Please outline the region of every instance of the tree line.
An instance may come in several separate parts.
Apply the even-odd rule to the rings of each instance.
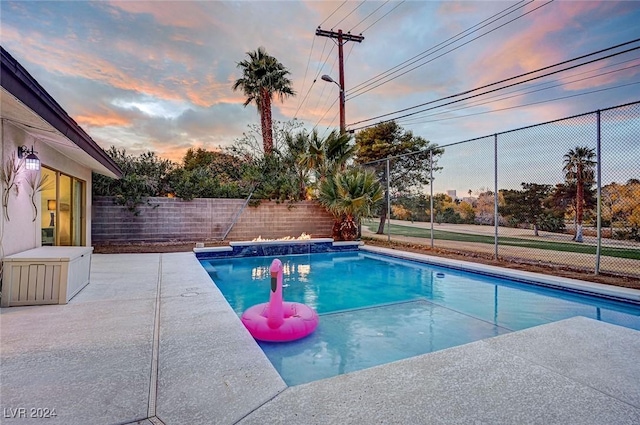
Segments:
[[[316,199],[337,217],[333,235],[338,239],[354,239],[357,234],[360,217],[378,215],[384,223],[386,208],[385,200],[386,170],[366,164],[391,155],[400,155],[420,150],[426,152],[431,148],[439,155],[443,153],[424,139],[404,130],[394,122],[380,124],[356,135],[340,134],[336,129],[323,137],[316,131],[306,131],[298,121],[276,122],[273,129],[271,152],[266,155],[258,144],[262,129],[254,125],[228,148],[213,150],[194,148],[188,150],[179,163],[160,158],[152,151],[136,156],[112,146],[106,152],[123,171],[122,179],[114,179],[98,174],[93,175],[93,196],[112,196],[118,204],[126,206],[135,214],[139,213],[139,206],[158,196],[178,197],[187,200],[198,198],[250,198],[255,202],[262,200],[274,200],[278,202],[291,202]],[[390,172],[390,181],[393,187],[414,187],[427,182],[429,167],[428,154],[417,154],[407,161],[396,161]]]
[[[125,205],[135,214],[138,206],[155,196],[172,196],[187,200],[195,198],[250,198],[256,201],[267,199],[281,202],[317,199],[335,216],[334,238],[354,239],[360,217],[374,215],[380,218],[378,233],[382,233],[389,208],[395,217],[408,217],[418,220],[424,219],[430,200],[420,193],[422,188],[430,183],[430,173],[439,171],[438,160],[444,153],[443,149],[390,120],[362,130],[353,136],[332,131],[327,136],[303,129],[303,124],[295,119],[287,122],[273,122],[271,109],[274,98],[284,100],[295,95],[287,68],[262,48],[246,53],[247,58],[237,63],[242,75],[233,84],[233,90],[241,90],[246,98],[244,105],[255,104],[260,118],[260,126],[253,125],[228,148],[211,150],[199,148],[187,150],[180,163],[174,163],[148,152],[137,157],[127,154],[125,150],[111,147],[107,152],[123,171],[122,179],[116,180],[94,173],[93,190],[94,196],[114,196],[118,204]],[[564,229],[565,218],[572,213],[575,220],[575,241],[582,241],[583,218],[591,214],[595,200],[593,192],[595,157],[593,149],[577,146],[566,154],[564,160],[565,182],[553,188],[535,183],[522,183],[522,190],[502,190],[499,194],[501,214],[510,225],[531,224],[537,234],[538,229],[560,231]],[[434,197],[436,219],[440,222],[483,222],[488,215],[485,206],[490,205],[493,217],[493,193],[481,193],[474,206],[442,195]],[[632,237],[637,237],[640,211],[628,211],[622,199],[631,194],[638,195],[634,182],[621,186],[615,184],[608,189],[605,203],[612,227],[615,222]],[[397,158],[389,162],[384,158]]]
[[[583,242],[583,224],[587,223],[594,228],[597,223],[597,197],[594,180],[583,181],[582,196],[578,195],[577,183],[569,178],[565,182],[552,185],[533,183],[521,183],[521,189],[498,190],[498,217],[500,225],[511,227],[529,227],[537,237],[540,231],[559,232],[567,231],[567,222],[574,227],[570,230],[577,242]],[[640,241],[640,179],[629,179],[625,184],[611,183],[601,187],[601,224],[604,236],[613,238]],[[495,220],[494,207],[495,198],[492,190],[481,190],[477,197],[466,197],[462,199],[453,199],[445,194],[434,194],[434,222],[440,223],[493,225]],[[393,199],[392,217],[403,220],[430,221],[430,196],[422,194],[402,194]],[[578,209],[578,201],[582,207]]]

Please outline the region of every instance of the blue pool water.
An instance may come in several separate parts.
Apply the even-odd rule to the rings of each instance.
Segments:
[[[258,343],[288,385],[296,385],[455,346],[506,333],[576,316],[584,316],[640,330],[640,306],[602,299],[473,273],[363,252],[279,256],[284,266],[284,300],[306,303],[320,313],[320,324],[313,334],[303,339],[289,343]],[[250,306],[269,301],[269,266],[274,257],[253,257],[200,261],[238,316]]]

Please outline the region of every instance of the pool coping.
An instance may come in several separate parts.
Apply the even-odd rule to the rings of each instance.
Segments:
[[[346,423],[534,423],[557,424],[638,423],[640,413],[640,364],[628,353],[640,351],[640,332],[586,318],[577,317],[294,387],[287,387],[192,253],[161,254],[96,254],[92,262],[91,283],[65,306],[11,307],[1,309],[2,408],[57,407],[59,417],[47,420],[47,424],[83,425],[87,423],[144,425],[181,424],[250,424],[298,422],[307,424]],[[34,420],[4,418],[7,425],[30,423]]]
[[[528,284],[565,290],[581,294],[602,297],[613,300],[626,302],[634,304],[640,304],[640,290],[597,283],[562,277],[500,267],[439,257],[382,247],[364,245],[360,247],[361,251],[381,254],[403,259],[442,266],[460,270],[473,272],[491,276],[504,277]]]
[[[357,251],[359,246],[363,245],[363,241],[335,241],[331,238],[312,238],[310,239],[272,240],[242,241],[230,241],[228,246],[204,247],[197,248],[192,249],[195,255],[199,260],[231,258],[289,255],[334,252]]]

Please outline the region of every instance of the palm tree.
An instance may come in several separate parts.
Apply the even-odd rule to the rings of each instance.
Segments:
[[[295,173],[298,187],[298,199],[303,200],[307,198],[307,186],[309,174],[309,170],[304,163],[303,159],[309,149],[309,137],[304,131],[294,135],[290,133],[286,133],[285,140],[286,151],[284,157],[284,162],[286,167]]]
[[[316,180],[319,180],[322,175],[325,161],[325,153],[324,140],[320,138],[316,129],[314,129],[310,135],[307,135],[307,141],[305,151],[301,153],[299,160],[299,164],[310,171],[314,171]]]
[[[333,237],[338,240],[353,240],[357,238],[358,232],[358,223],[361,217],[370,216],[375,205],[383,199],[384,192],[374,172],[357,167],[332,174],[321,182],[319,200],[334,216],[335,220],[333,231]]]
[[[569,184],[575,184],[576,188],[575,204],[576,218],[576,233],[574,239],[577,242],[583,242],[583,237],[582,224],[584,212],[585,184],[591,185],[594,180],[596,161],[595,162],[596,155],[594,149],[586,147],[576,147],[564,155],[564,165],[563,170],[565,174],[565,178]]]
[[[345,168],[347,161],[351,159],[355,153],[356,148],[355,144],[350,144],[352,137],[350,134],[341,134],[336,130],[332,131],[324,140],[318,136],[317,130],[314,130],[308,137],[307,151],[300,157],[300,162],[310,170],[314,170],[316,174],[316,180],[321,181],[334,172]]]
[[[352,137],[349,133],[340,134],[337,130],[333,130],[325,140],[326,158],[335,169],[344,170],[348,161],[353,158],[357,149],[356,144],[350,144]]]
[[[292,86],[292,81],[286,76],[291,73],[275,58],[269,55],[263,47],[259,47],[257,51],[245,53],[250,57],[238,63],[237,67],[242,69],[243,76],[234,82],[233,91],[241,89],[247,98],[244,103],[245,107],[252,102],[256,104],[261,121],[264,153],[271,154],[273,150],[272,116],[271,105],[274,94],[279,96],[281,103],[286,97],[295,95]]]

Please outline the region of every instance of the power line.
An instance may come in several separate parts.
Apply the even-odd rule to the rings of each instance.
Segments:
[[[497,95],[489,98],[490,100],[476,102],[456,109],[451,109],[443,112],[439,112],[419,117],[410,118],[406,120],[399,120],[398,122],[407,125],[411,125],[423,123],[432,121],[419,121],[425,118],[445,114],[488,104],[513,98],[546,90],[587,80],[638,67],[640,67],[640,63],[622,68],[574,80],[562,82],[545,87],[527,91],[523,91],[520,89],[510,92],[508,96]],[[573,75],[569,78],[596,71],[592,70]],[[615,64],[616,65],[637,60],[638,58],[633,59]],[[534,85],[531,87],[535,87],[548,84],[548,82]],[[609,65],[598,69],[600,70],[615,65]],[[448,119],[454,119],[452,118],[445,118]]]
[[[425,118],[449,113],[484,105],[491,103],[508,99],[519,96],[538,92],[553,88],[559,87],[564,85],[568,85],[594,78],[634,68],[639,67],[640,63],[636,64],[586,77],[573,80],[558,82],[563,79],[556,79],[557,84],[549,85],[552,82],[545,82],[532,85],[528,88],[547,86],[533,90],[521,89],[517,89],[507,93],[507,96],[499,94],[486,98],[491,100],[473,102],[465,106],[454,109],[422,116],[418,116],[398,121],[405,123],[416,122]],[[607,65],[603,67],[578,73],[565,78],[571,78],[601,70],[630,62],[636,61],[640,58],[635,58],[624,61],[618,62],[614,64]]]
[[[316,128],[319,124],[324,118],[326,115],[332,108],[338,100],[339,99],[335,99],[334,101],[325,112],[321,117],[316,123],[313,128]]]
[[[361,43],[364,39],[364,36],[360,35],[353,35],[349,33],[344,34],[340,28],[337,32],[332,30],[330,31],[322,30],[319,26],[315,32],[317,36],[326,37],[337,40],[338,52],[339,78],[338,85],[340,90],[339,94],[340,98],[340,133],[344,134],[346,130],[345,107],[345,95],[344,90],[345,86],[344,71],[344,62],[343,49],[344,43],[349,41]],[[330,82],[335,82],[332,78],[323,76],[324,79]]]
[[[383,4],[376,8],[374,11],[370,13],[353,27],[348,31],[351,32],[357,27],[365,21],[371,16],[374,14],[380,9],[387,4],[390,0],[386,0]]]
[[[510,9],[514,7],[518,4],[523,2],[525,0],[521,0],[520,2],[510,6],[500,12],[495,14],[484,20],[459,33],[412,57],[391,68],[368,79],[354,86],[349,90],[353,91],[357,91],[361,87],[374,80],[372,83],[377,81],[387,74],[392,73],[392,71],[396,69],[401,67],[411,61],[424,55],[430,51],[451,40],[465,33],[491,19],[497,16],[502,14]],[[508,13],[514,12],[514,10]],[[501,17],[497,19],[501,19]]]
[[[473,89],[417,105],[363,120],[349,124],[352,125],[374,120],[431,104],[456,97],[462,96],[476,91],[539,72],[571,62],[601,53],[640,41],[640,39],[636,39],[624,43],[574,58],[558,63],[502,80]],[[432,109],[465,100],[524,83],[571,69],[632,51],[640,49],[639,46],[599,58],[558,70],[522,81],[494,89],[468,97],[420,111],[414,112],[401,117],[395,117],[397,119],[412,115]]]
[[[318,108],[319,103],[320,105],[320,100],[324,95],[326,86],[328,85],[323,85],[323,88],[318,101],[316,104],[316,109],[322,110],[326,105],[329,101],[331,97],[327,96],[325,102],[322,107]],[[350,50],[345,59],[345,63],[347,62],[353,49],[355,45],[356,44],[351,44]],[[337,58],[335,58],[331,68],[328,74],[331,74],[335,66],[335,62],[337,61]],[[330,105],[328,107],[323,116],[335,105],[335,101]],[[330,126],[335,120],[335,116],[334,118],[329,125]]]
[[[454,117],[450,117],[409,124],[411,125],[416,124],[429,123],[467,117],[480,115],[497,112],[529,106],[546,103],[554,101],[567,99],[590,94],[611,90],[619,88],[624,87],[640,84],[640,81],[635,81],[637,82],[628,83],[606,88],[589,91],[555,98],[519,105],[501,108],[489,111],[485,111],[481,112],[458,116]]]
[[[336,120],[337,117],[338,119],[339,112],[337,112],[334,116],[332,120],[330,122],[326,127],[325,130],[321,136],[322,137],[324,137],[329,130],[333,125]]]
[[[334,10],[319,26],[321,26],[329,19],[341,8],[349,1],[347,0],[346,0]]]
[[[304,90],[307,75],[313,50],[313,49],[315,42],[315,37],[312,37],[312,43],[304,75],[303,79],[303,83],[300,91],[303,92]],[[302,100],[300,100],[298,104],[295,116],[299,110],[302,102]]]
[[[301,102],[299,104],[294,115],[294,119],[296,118],[301,108],[304,104],[308,97],[319,76],[327,62],[330,55],[335,47],[334,44],[331,49],[327,55],[324,61],[318,63],[317,70],[314,78]],[[342,4],[335,9],[320,25],[321,25],[325,22],[339,10],[343,6],[348,2],[345,0]],[[325,51],[328,41],[326,38],[320,56],[321,61]],[[313,48],[315,41],[315,37],[313,37],[312,47],[310,53],[307,65],[308,70],[309,63],[312,53]],[[304,81],[306,81],[307,70],[305,70],[305,76],[303,82],[303,87],[302,92],[304,89]]]
[[[485,139],[491,137],[492,139],[496,136],[507,134],[530,129],[560,122],[585,116],[592,115],[597,112],[602,112],[636,105],[640,103],[640,101],[634,101],[623,104],[604,108],[598,110],[555,119],[553,120],[534,124],[518,128],[503,131],[487,135],[441,145],[437,145],[427,149],[428,150],[445,148]],[[408,156],[417,154],[425,150],[417,150],[414,151],[394,156],[387,157],[371,161],[360,165],[367,165]],[[572,95],[574,96],[578,96],[582,94]],[[639,82],[630,84],[638,84]],[[521,105],[525,107],[529,105]]]
[[[299,111],[306,101],[311,90],[315,84],[321,72],[329,58],[329,57],[335,48],[334,44],[331,49],[327,55],[324,61],[321,65],[319,64],[317,72],[309,88],[302,101],[298,107],[295,114],[294,113],[294,118],[296,118]],[[325,48],[328,41],[329,40],[325,40]],[[324,46],[322,52],[324,54]],[[321,58],[322,60],[322,53]]]
[[[334,28],[336,27],[352,14],[366,2],[366,0],[364,0],[360,3],[348,14],[335,24],[332,28]]]
[[[321,69],[324,65],[328,59],[329,55],[335,47],[333,45],[330,52],[322,63],[322,65],[318,64],[316,75],[313,79],[317,79],[321,71]],[[321,53],[320,56],[321,61],[328,43],[328,40],[325,39],[325,43],[323,44],[323,48]]]
[[[382,19],[388,15],[405,2],[407,0],[403,0],[399,3],[388,12],[382,16],[366,28],[362,31],[361,32],[362,35],[365,32],[380,21]]]
[[[296,118],[302,106],[305,102],[310,93],[310,92],[314,85],[335,46],[334,45],[322,64],[323,65],[319,65],[315,76],[304,97],[299,104],[293,117]],[[303,79],[303,85],[300,92],[304,91],[305,83],[312,54],[315,41],[315,37],[313,37],[312,44]],[[318,27],[318,28],[334,15],[339,9],[347,3],[347,1],[345,1],[333,11]],[[365,21],[370,16],[386,4],[390,0],[387,0],[384,4],[376,9],[356,25],[356,26]],[[326,37],[322,52],[320,56],[322,59],[328,40]],[[353,49],[354,45],[352,44],[346,59],[347,61]],[[338,24],[341,22],[358,8],[358,6],[349,14],[342,19]],[[319,104],[324,92],[324,85],[323,90],[318,101]],[[335,64],[335,60],[331,68],[332,71],[335,65]]]
[[[326,99],[322,100],[325,96],[325,92],[327,88],[331,88],[331,86],[327,84],[322,84],[322,89],[317,101],[315,105],[315,109],[322,109],[322,107],[319,107],[321,102],[323,102],[323,108],[328,101],[329,101],[329,97],[327,94]],[[330,75],[333,71],[338,58],[336,57],[335,57],[331,67],[328,72]]]
[[[365,90],[361,88],[355,91],[360,93],[350,95],[349,100],[350,100],[383,85],[400,77],[441,57],[466,45],[493,32],[547,5],[555,0],[549,0],[549,1],[531,10],[496,27],[453,48],[437,56],[406,71]],[[371,83],[366,86],[369,86],[374,83]],[[447,46],[453,43],[454,42],[447,44]]]
[[[634,48],[596,59],[560,70],[555,71],[520,82],[515,83],[502,87],[494,89],[481,93],[456,100],[440,105],[435,106],[418,111],[407,114],[387,120],[381,122],[386,122],[411,116],[424,112],[449,105],[497,91],[501,90],[521,84],[541,78],[561,72],[581,66],[611,57],[621,54],[640,49],[640,46]],[[356,130],[368,127],[373,125],[368,125],[355,129]],[[426,102],[429,103],[438,102],[438,100],[431,102]],[[364,120],[360,122],[368,121],[369,120]]]
[[[352,52],[355,45],[356,44],[351,44],[351,46],[349,52],[348,52],[346,57],[345,59],[345,63],[347,62]]]

